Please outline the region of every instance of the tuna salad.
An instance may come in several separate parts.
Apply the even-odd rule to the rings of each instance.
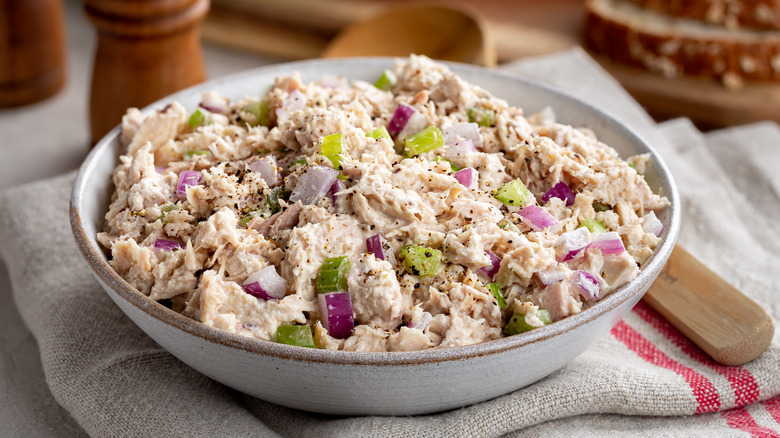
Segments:
[[[120,140],[126,150],[112,176],[116,188],[99,241],[110,253],[110,263],[119,275],[149,298],[206,325],[243,336],[306,347],[352,351],[404,351],[461,346],[513,336],[577,314],[635,278],[659,241],[663,227],[655,214],[669,205],[666,198],[652,192],[643,176],[650,156],[621,157],[590,130],[557,123],[552,109],[530,115],[456,76],[448,67],[421,56],[399,60],[372,83],[326,75],[312,83],[303,83],[297,73],[277,78],[266,94],[229,100],[212,92],[204,93],[199,107],[187,109],[175,102],[147,116],[131,108],[123,119]]]

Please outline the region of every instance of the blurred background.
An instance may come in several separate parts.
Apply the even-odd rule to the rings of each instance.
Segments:
[[[288,60],[361,55],[405,55],[412,51],[438,58],[495,67],[521,58],[548,54],[584,44],[587,0],[467,0],[424,3],[400,0],[167,0],[33,0],[23,1],[1,0],[0,17],[0,151],[3,155],[0,188],[54,175],[77,167],[93,143],[118,123],[127,106],[142,106],[191,84],[233,72]],[[645,70],[614,64],[599,54],[594,57],[659,120],[686,115],[704,129],[768,119],[780,120],[780,92],[776,84],[747,84],[731,90],[715,79],[668,78]]]
[[[0,151],[3,155],[0,188],[51,176],[77,167],[93,144],[118,123],[127,106],[143,106],[176,90],[229,73],[288,60],[366,55],[395,56],[421,52],[435,58],[475,64],[492,68],[531,56],[541,56],[579,46],[592,50],[594,45],[586,43],[594,3],[654,5],[648,0],[469,0],[426,2],[403,0],[132,0],[0,0]],[[688,116],[703,130],[770,119],[780,122],[780,82],[727,82],[723,76],[706,78],[672,77],[608,60],[604,53],[635,41],[619,41],[608,34],[598,53],[590,52],[657,120]],[[780,46],[777,29],[766,32],[767,50],[775,52],[775,76],[780,75]],[[741,30],[727,23],[717,24],[726,40]],[[661,51],[680,43],[675,36]],[[719,3],[694,0],[689,5]],[[629,30],[628,40],[639,38]]]

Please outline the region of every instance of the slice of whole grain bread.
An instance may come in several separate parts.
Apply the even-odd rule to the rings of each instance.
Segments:
[[[671,16],[691,19],[724,26],[730,29],[745,28],[772,30],[780,29],[780,0],[627,0],[643,8]]]
[[[618,0],[588,0],[585,33],[585,42],[592,52],[604,55],[616,62],[645,69],[671,77],[687,75],[692,76],[706,76],[718,78],[729,88],[739,88],[745,80],[780,81],[780,31],[757,30],[741,28],[734,29],[690,19],[673,17],[640,7],[630,1]]]

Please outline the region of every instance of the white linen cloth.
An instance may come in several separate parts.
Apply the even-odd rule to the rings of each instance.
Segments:
[[[75,175],[71,174],[10,189],[0,194],[0,251],[10,274],[16,306],[39,346],[46,381],[54,397],[91,437],[135,436],[242,437],[247,436],[316,437],[493,437],[576,436],[580,437],[725,436],[780,437],[780,336],[776,335],[770,348],[753,362],[740,367],[724,367],[715,363],[642,302],[608,334],[566,367],[535,384],[490,401],[444,413],[409,417],[332,417],[285,408],[238,393],[195,372],[159,347],[122,314],[93,278],[72,240],[67,214],[69,193]],[[503,65],[507,72],[548,82],[605,109],[635,128],[652,143],[672,170],[683,199],[683,224],[679,242],[692,254],[767,309],[776,321],[780,320],[780,234],[775,226],[780,210],[780,128],[774,123],[762,123],[702,134],[688,120],[680,119],[656,125],[637,103],[581,49]]]

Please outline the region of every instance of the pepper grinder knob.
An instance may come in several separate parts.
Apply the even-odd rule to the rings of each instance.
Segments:
[[[174,92],[205,80],[206,76],[198,28],[198,24],[205,16],[209,8],[209,0],[84,0],[86,14],[97,30],[97,47],[94,61],[90,100],[90,128],[93,144],[120,122],[128,107],[142,107]]]

